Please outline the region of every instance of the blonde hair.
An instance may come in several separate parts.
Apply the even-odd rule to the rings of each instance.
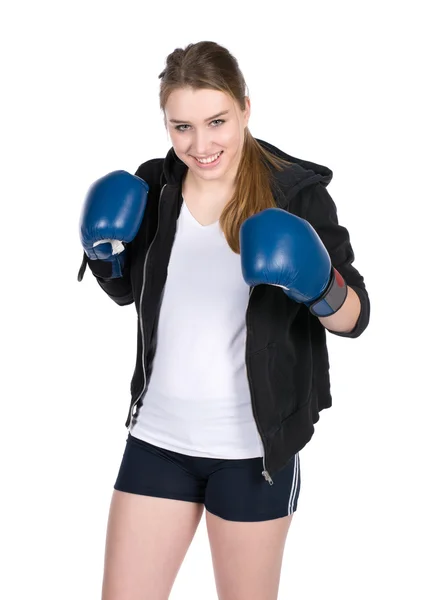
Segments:
[[[166,58],[166,67],[159,76],[161,80],[159,97],[160,107],[164,112],[169,95],[176,89],[187,87],[195,89],[212,89],[224,92],[238,102],[241,110],[245,111],[246,83],[237,61],[227,49],[214,42],[202,41],[182,48],[177,48]],[[271,164],[276,170],[281,170],[291,163],[273,155],[261,146],[246,126],[243,149],[235,181],[235,189],[232,197],[226,205],[220,218],[220,224],[230,248],[236,253],[240,252],[239,231],[242,223],[249,217],[264,209],[276,206],[271,187]]]

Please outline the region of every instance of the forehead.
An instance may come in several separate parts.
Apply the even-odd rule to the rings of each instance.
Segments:
[[[173,91],[169,96],[165,108],[166,117],[174,119],[192,121],[203,121],[212,115],[225,110],[234,109],[234,104],[233,99],[227,94],[218,90],[208,89],[202,89],[182,88]]]

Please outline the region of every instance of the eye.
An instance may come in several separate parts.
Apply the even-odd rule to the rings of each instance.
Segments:
[[[184,132],[189,130],[182,128],[189,127],[189,125],[187,124],[182,124],[184,125],[179,125],[175,127],[176,130],[180,132]],[[211,124],[218,123],[215,127],[218,127],[224,123],[225,123],[225,120],[220,119],[216,119],[212,121]]]

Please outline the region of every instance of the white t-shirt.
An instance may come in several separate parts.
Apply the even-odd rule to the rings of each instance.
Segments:
[[[218,222],[204,227],[195,219],[183,200],[170,260],[158,326],[157,345],[150,382],[136,422],[130,430],[133,436],[157,446],[190,456],[231,459],[263,457],[263,448],[253,415],[245,364],[245,348],[246,334],[245,315],[249,297],[249,287],[242,277],[240,256],[230,249]]]

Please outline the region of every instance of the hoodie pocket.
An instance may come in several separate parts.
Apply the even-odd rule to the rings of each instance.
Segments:
[[[255,396],[258,400],[256,408],[260,421],[267,431],[278,426],[281,421],[296,411],[298,406],[298,396],[292,369],[278,347],[276,343],[270,343],[265,348],[254,353],[250,357],[250,364],[254,375],[252,379]]]

